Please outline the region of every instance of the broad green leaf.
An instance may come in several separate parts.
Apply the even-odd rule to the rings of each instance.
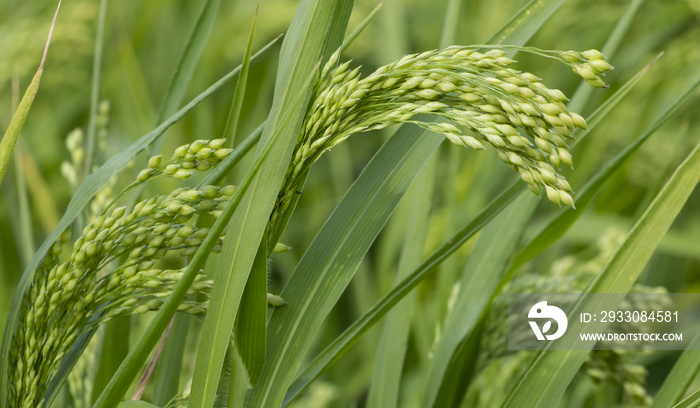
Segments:
[[[290,201],[287,211],[283,212],[276,230],[274,231],[270,231],[270,235],[268,238],[268,243],[272,246],[274,242],[278,242],[280,237],[291,217],[301,196],[297,195]],[[367,26],[381,8],[384,3],[379,3],[375,8],[353,31],[353,32],[347,35],[341,46],[341,52],[347,48],[359,35]],[[300,184],[303,185],[309,172],[306,172],[299,175]]]
[[[183,359],[188,336],[191,326],[190,321],[191,317],[183,314],[176,314],[174,320],[164,347],[155,370],[153,380],[154,387],[153,401],[155,405],[164,406],[179,392],[179,383]]]
[[[625,240],[618,248],[612,258],[586,290],[585,293],[627,293],[652,255],[656,247],[677,216],[700,179],[700,144],[687,157],[634,226]],[[565,390],[591,350],[545,350],[537,352],[537,357],[519,382],[506,402],[505,407],[510,408],[533,406],[545,408],[554,406]],[[574,307],[571,315],[576,315],[582,311],[601,306],[606,310],[614,310],[618,304],[592,305],[590,298],[580,299]],[[596,332],[604,332],[606,323],[594,322],[590,329]],[[572,319],[568,331],[581,332],[581,323]]]
[[[251,379],[256,380],[259,375],[265,356],[266,320],[267,316],[266,303],[267,275],[267,245],[264,239],[254,263],[251,277],[248,281],[241,300],[243,313],[238,317],[235,330],[237,341],[236,345],[229,345],[227,356],[228,368],[224,367],[225,371],[232,371],[227,378],[221,378],[219,389],[225,387],[229,393],[226,399],[229,407],[240,406],[234,398],[239,397],[241,402],[247,388],[251,386]],[[257,11],[252,25],[247,47],[242,64],[243,68],[237,82],[223,136],[229,138],[229,145],[233,147],[237,131],[239,118],[243,103],[250,64],[250,60],[257,16]],[[228,174],[227,166],[221,166],[222,175]],[[263,126],[260,126],[253,134],[261,135]],[[241,353],[245,359],[241,359]]]
[[[409,338],[411,321],[413,317],[416,300],[416,294],[411,293],[390,311],[384,323],[374,359],[374,368],[367,403],[367,407],[393,407],[398,406],[401,381]],[[397,272],[394,279],[396,283],[407,276],[421,261],[428,233],[431,207],[435,186],[439,151],[432,155],[416,178],[405,199],[401,201],[401,206],[409,207],[407,217],[393,221],[407,224],[405,231]],[[454,42],[459,12],[462,0],[449,0],[446,12],[440,47],[444,48]],[[454,184],[446,184],[445,196],[454,197]],[[448,158],[456,159],[453,153],[460,151],[450,146]],[[457,170],[448,163],[449,170]],[[387,272],[395,270],[393,266]]]
[[[0,185],[10,162],[11,157],[19,136],[39,87],[47,56],[51,38],[61,4],[60,0],[50,26],[41,62],[30,84],[20,102],[0,143]],[[4,386],[0,384],[0,397],[4,397],[6,392]]]
[[[402,204],[409,199],[404,198],[390,218],[382,231],[375,244],[377,251],[377,259],[374,266],[376,272],[375,283],[377,293],[382,293],[392,288],[396,282],[396,276],[395,269],[396,261],[400,256],[409,222],[410,205]],[[363,314],[372,304],[376,300],[376,296],[369,305],[359,311],[359,315]],[[352,184],[351,181],[348,186]]]
[[[299,263],[281,295],[290,304],[274,311],[268,329],[268,356],[258,386],[253,389],[249,406],[280,406],[290,382],[320,325],[346,287],[367,250],[417,173],[421,165],[443,140],[438,136],[426,134],[419,128],[403,126],[382,148],[363,171],[307,250]]]
[[[700,334],[695,337],[678,359],[673,367],[664,380],[663,384],[654,397],[654,401],[651,408],[671,408],[682,399],[696,375],[700,369]]]
[[[423,281],[431,272],[500,212],[518,196],[526,188],[519,182],[513,184],[496,198],[470,222],[458,232],[445,244],[432,253],[421,265],[383,297],[364,315],[356,321],[319,354],[307,368],[300,374],[296,378],[285,398],[285,405],[299,395],[306,387],[335,361],[365,333],[402,299]],[[390,159],[384,157],[385,161]]]
[[[218,262],[217,271],[196,359],[190,407],[211,407],[231,332],[233,328],[242,293],[280,188],[304,117],[311,90],[306,77],[314,71],[314,67],[338,48],[344,35],[352,6],[350,1],[330,1],[304,0],[299,6],[282,48],[273,104],[261,137],[262,144],[267,144],[272,135],[285,133],[273,147],[267,161],[255,178],[239,209],[232,218]]]
[[[236,348],[239,352],[246,369],[246,382],[254,386],[260,375],[265,358],[266,344],[267,304],[267,242],[264,236],[258,249],[249,278],[245,285],[241,300],[241,311],[237,317],[234,331]],[[237,381],[234,375],[232,380]]]
[[[236,379],[230,382],[231,387],[229,388],[228,404],[225,408],[239,408],[244,406],[245,396],[247,391],[251,386],[250,382],[247,376],[247,370],[238,350],[234,345],[232,349],[232,377]]]
[[[103,337],[102,335],[99,357],[97,364],[97,371],[94,379],[92,393],[92,402],[94,403],[112,376],[117,370],[119,366],[128,353],[129,345],[130,321],[130,316],[119,316],[109,321],[105,326]],[[51,387],[46,394],[52,392]],[[47,400],[53,399],[49,396]]]
[[[447,316],[440,340],[435,349],[435,354],[426,379],[426,391],[422,406],[441,406],[437,401],[443,379],[453,354],[462,341],[477,323],[482,311],[486,308],[503,274],[509,260],[508,255],[513,252],[537,204],[531,196],[521,194],[503,212],[484,228],[465,265],[460,284],[460,294],[455,305]],[[458,378],[446,379],[446,381],[462,381]]]
[[[380,408],[397,406],[400,393],[399,387],[402,374],[409,336],[410,325],[416,301],[415,292],[405,298],[389,312],[383,326],[375,358],[374,371],[368,397],[367,406]],[[397,283],[408,275],[421,261],[427,236],[431,203],[433,195],[437,162],[437,156],[433,154],[415,180],[406,197],[411,199],[404,202],[410,205],[409,220],[413,221],[407,225],[405,237],[396,275]]]
[[[237,67],[195,98],[185,106],[152,131],[142,137],[118,154],[114,156],[95,172],[90,175],[79,187],[68,205],[65,213],[58,224],[38,250],[25,270],[15,292],[10,313],[7,320],[0,356],[0,378],[7,378],[8,367],[7,367],[10,339],[18,324],[19,310],[20,303],[29,287],[36,269],[45,256],[48,250],[58,237],[76,218],[93,197],[109,180],[113,176],[122,169],[139,153],[143,151],[155,140],[164,134],[167,129],[181,119],[202,101],[224,85],[229,80],[239,72],[241,67]],[[258,57],[270,48],[276,42],[276,38],[253,56]],[[5,382],[0,382],[0,397],[4,396],[7,391]],[[63,381],[70,370],[66,370],[59,382]],[[76,361],[68,361],[71,366]],[[1,399],[0,403],[4,404],[5,399]],[[81,355],[77,353],[75,359]]]

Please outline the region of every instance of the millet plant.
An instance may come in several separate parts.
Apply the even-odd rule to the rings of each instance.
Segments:
[[[692,78],[662,106],[645,106],[631,95],[654,73],[652,50],[623,52],[637,17],[643,7],[668,10],[657,2],[632,0],[626,8],[590,1],[494,1],[492,14],[459,0],[427,5],[420,1],[376,3],[335,0],[280,1],[260,5],[247,32],[254,11],[243,5],[207,0],[168,12],[169,4],[122,5],[105,0],[59,5],[40,66],[22,99],[12,85],[16,108],[0,145],[4,213],[2,239],[15,243],[4,248],[0,278],[7,282],[0,314],[7,315],[0,358],[0,407],[336,407],[428,407],[689,406],[699,399],[693,379],[699,367],[697,351],[687,350],[680,357],[633,351],[542,351],[507,353],[507,293],[622,293],[686,291],[643,271],[657,246],[696,265],[699,252],[664,237],[678,216],[697,224],[697,217],[682,211],[700,177],[700,152],[693,144],[664,160],[664,176],[653,178],[636,200],[610,199],[616,189],[630,195],[628,180],[619,175],[627,164],[694,94],[698,81]],[[590,12],[598,7],[614,9],[599,35],[569,40],[546,32],[556,16]],[[41,104],[62,93],[59,75],[93,78],[87,91],[53,112]],[[652,116],[602,148],[597,140],[631,110]],[[174,25],[191,24],[190,34],[174,35],[167,46],[130,41],[155,18],[151,41],[170,35]],[[409,45],[402,16],[421,12],[431,28]],[[190,91],[229,67],[234,58],[243,62],[185,104]],[[51,122],[49,135],[62,153],[36,145],[36,134],[47,130],[34,122]],[[162,81],[164,66],[151,62],[177,50],[170,82]],[[619,53],[636,62],[622,62],[620,78],[607,78]],[[678,127],[690,135],[698,126],[689,113]],[[696,9],[674,5],[672,11],[699,19]],[[79,38],[69,33],[88,24],[95,32]],[[52,54],[73,51],[73,60],[57,59],[54,72]],[[653,375],[660,362],[676,366],[662,375]],[[112,22],[134,21],[117,35]],[[150,98],[155,89],[164,96],[157,109]],[[616,215],[612,222],[599,221],[606,210]],[[222,14],[238,16],[223,28]],[[286,9],[291,20],[275,22]],[[0,85],[19,81],[0,76]],[[373,45],[381,56],[368,56]],[[372,35],[384,40],[370,45]],[[496,31],[486,40],[481,32]]]

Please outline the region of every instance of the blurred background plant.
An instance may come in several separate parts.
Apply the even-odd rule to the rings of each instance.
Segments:
[[[83,141],[89,119],[92,65],[99,1],[75,0],[62,4],[41,86],[15,153],[19,159],[0,188],[0,332],[4,327],[15,289],[34,251],[54,228],[82,179]],[[573,110],[587,117],[661,51],[665,52],[627,95],[573,152],[576,171],[564,171],[575,193],[620,151],[645,131],[698,77],[700,64],[700,3],[696,0],[655,0],[637,1],[567,0],[537,31],[527,44],[544,49],[575,50],[600,49],[632,3],[639,6],[611,62],[617,69],[606,76],[610,89],[592,92],[587,102]],[[98,126],[97,166],[157,126],[161,102],[201,3],[184,0],[127,1],[111,2],[105,28]],[[695,97],[654,133],[606,184],[578,221],[551,247],[514,272],[512,285],[530,279],[554,292],[572,283],[562,277],[595,275],[617,246],[615,239],[601,240],[605,230],[629,231],[686,155],[698,142],[700,112]],[[364,75],[405,55],[453,44],[482,44],[528,2],[524,0],[385,0],[383,8],[342,55]],[[357,137],[334,148],[314,165],[281,241],[293,248],[269,261],[269,291],[279,294],[310,244],[355,179],[396,126]],[[482,209],[515,178],[492,151],[480,153],[445,145],[440,146],[434,193],[428,201],[431,211],[425,215],[425,243],[418,248],[419,261],[435,250]],[[396,341],[405,343],[404,363],[399,365],[400,388],[394,391],[399,406],[425,407],[427,374],[446,327],[451,304],[465,286],[459,286],[478,236],[466,242],[417,288],[408,317],[408,332]],[[660,352],[628,356],[594,351],[571,383],[559,406],[576,407],[647,406],[660,387],[680,353]],[[395,285],[405,235],[414,233],[411,215],[415,198],[410,192],[401,202],[314,339],[307,361],[358,319]],[[55,1],[0,1],[0,128],[7,128],[17,99],[36,69]],[[378,323],[293,403],[297,407],[382,406],[372,388],[380,387],[374,362],[383,337]],[[700,193],[694,192],[637,281],[639,285],[662,288],[668,292],[700,292]],[[240,62],[245,51],[255,4],[247,1],[223,1],[184,98],[189,100]],[[222,138],[235,85],[231,84],[214,94],[170,130],[163,146],[164,155],[193,140]],[[278,60],[277,49],[252,62],[234,144],[238,144],[266,118],[272,102]],[[530,353],[525,352],[483,365],[462,400],[449,400],[452,406],[501,406],[513,381],[530,362]],[[88,406],[98,395],[90,395],[94,382],[102,389],[105,380],[95,376],[103,332],[97,333],[53,406]],[[265,0],[259,6],[253,50],[257,50],[288,29],[298,5],[296,0]],[[568,68],[540,57],[518,53],[517,69],[533,72],[571,98],[581,81]],[[190,322],[179,378],[180,392],[192,375],[202,319],[185,315]],[[136,166],[129,167],[92,201],[90,213],[97,214],[134,177],[146,159],[139,157]],[[515,245],[524,247],[556,213],[557,207],[543,199]],[[377,6],[377,1],[357,0],[349,24],[350,32]],[[150,314],[130,317],[129,343],[136,342],[149,320]],[[164,179],[148,185],[148,197],[168,193],[180,186],[175,180]],[[233,170],[231,179],[240,179],[253,160],[248,156]],[[163,400],[154,381],[145,390],[144,401]],[[456,21],[451,44],[442,44],[446,22]],[[482,342],[500,331],[486,327]],[[700,388],[700,381],[693,379],[688,391]],[[572,285],[582,291],[587,281]]]

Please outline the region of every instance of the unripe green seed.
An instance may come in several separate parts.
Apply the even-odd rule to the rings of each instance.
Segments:
[[[133,313],[138,315],[139,314],[143,314],[151,310],[149,308],[147,305],[141,305],[139,306],[133,310]]]
[[[71,280],[63,287],[64,292],[71,292],[75,289],[77,282],[76,280]]]
[[[267,295],[267,304],[273,307],[279,307],[284,306],[288,304],[284,299],[277,295],[273,295],[269,293]]]
[[[587,66],[581,66],[583,67],[576,68],[575,71],[578,75],[587,80],[594,80],[598,79],[598,77],[594,70]]]
[[[609,71],[615,68],[612,65],[607,62],[603,60],[593,60],[588,62],[588,65],[601,72]]]
[[[209,232],[209,229],[207,228],[202,228],[195,231],[194,236],[199,239],[205,239]]]
[[[508,158],[509,162],[516,166],[520,167],[524,167],[524,163],[521,157],[518,155],[514,153],[510,152],[506,153],[506,154]]]
[[[173,177],[180,180],[184,180],[190,177],[193,173],[191,170],[182,169],[178,169],[173,175]]]
[[[561,148],[558,149],[559,156],[562,162],[563,163],[572,168],[573,168],[573,162],[571,154],[566,150]]]
[[[84,262],[86,258],[86,256],[85,251],[82,251],[81,249],[81,251],[75,254],[73,258],[74,262],[75,263],[80,264]]]
[[[195,208],[194,208],[191,206],[187,205],[183,205],[179,210],[180,214],[188,216],[196,212]]]
[[[575,113],[571,113],[570,115],[574,124],[579,128],[587,130],[587,125],[584,119],[579,115]]]
[[[603,60],[606,58],[605,57],[600,51],[593,49],[585,51],[581,53],[581,55],[588,60]]]
[[[190,247],[183,250],[182,255],[185,256],[192,256],[197,252],[198,248],[196,247]]]
[[[209,142],[208,146],[210,149],[217,150],[223,147],[227,139],[223,138],[219,138],[221,139],[214,139],[210,141]]]
[[[205,162],[200,162],[195,168],[199,171],[203,172],[206,171],[212,167],[212,163],[211,163],[207,161]]]
[[[197,140],[191,144],[190,145],[188,149],[189,153],[195,154],[199,152],[202,148],[206,147],[208,144],[206,141],[202,140]]]
[[[416,93],[416,95],[424,99],[430,100],[436,98],[436,97],[441,94],[433,89],[424,89]]]
[[[189,144],[178,147],[177,149],[176,149],[173,155],[174,158],[183,158],[188,153],[189,149]]]
[[[224,196],[231,197],[235,193],[236,189],[236,187],[231,185],[226,185],[228,186],[223,187],[220,191]]]
[[[516,85],[509,83],[504,83],[500,85],[505,91],[511,94],[520,94],[520,88]]]
[[[204,211],[209,211],[214,209],[218,207],[218,203],[216,201],[210,200],[206,200],[199,203],[199,208]]]
[[[195,156],[197,160],[205,160],[211,157],[215,152],[215,150],[207,147],[203,147],[202,149],[197,152]]]
[[[187,225],[182,227],[178,230],[177,235],[184,238],[187,237],[188,237],[193,234],[194,230],[191,226],[187,226]]]
[[[575,51],[567,51],[561,53],[562,57],[566,60],[570,62],[577,62],[581,60],[582,58],[581,54]]]
[[[150,169],[154,169],[158,167],[161,163],[162,157],[161,155],[156,155],[158,156],[154,156],[149,159],[148,166]]]
[[[137,179],[140,183],[141,182],[147,181],[151,174],[151,169],[145,169],[141,171],[137,177]]]
[[[586,82],[591,86],[597,88],[604,88],[607,86],[603,80],[599,78],[595,78],[593,79],[587,79]]]
[[[575,207],[573,199],[569,194],[563,191],[558,191],[560,201],[564,204],[570,207],[575,209]]]
[[[171,165],[167,165],[164,170],[164,174],[168,175],[172,175],[179,170],[180,167],[179,166],[174,164],[169,164]]]
[[[292,249],[292,248],[284,244],[278,242],[275,246],[273,250],[273,252],[278,253],[283,253],[288,251]]]
[[[548,199],[556,204],[560,204],[561,200],[560,196],[558,191],[548,186],[545,186],[546,196],[547,194]]]
[[[557,101],[562,102],[568,101],[568,99],[564,94],[564,93],[557,89],[552,89],[554,90],[549,90],[548,95],[553,99]]]

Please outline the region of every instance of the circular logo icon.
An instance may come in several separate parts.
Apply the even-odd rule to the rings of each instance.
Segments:
[[[544,324],[541,329],[536,320],[529,320],[529,323],[537,339],[541,341],[548,340],[555,340],[564,335],[568,326],[568,320],[566,314],[559,308],[555,306],[547,304],[547,301],[541,301],[532,306],[528,314],[528,318],[533,319],[548,319]],[[557,330],[552,334],[547,334],[552,327],[552,319],[557,323]]]

